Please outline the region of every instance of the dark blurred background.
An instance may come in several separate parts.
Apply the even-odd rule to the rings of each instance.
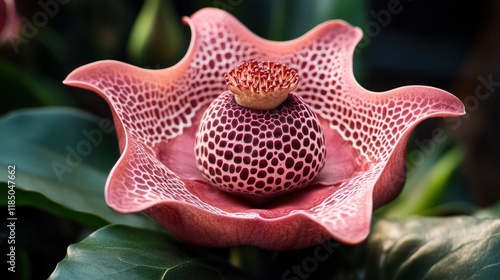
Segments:
[[[189,28],[181,24],[181,16],[190,15],[202,7],[220,7],[233,14],[258,35],[272,40],[287,40],[302,35],[316,25],[328,19],[341,18],[362,29],[366,33],[355,54],[355,73],[360,83],[367,89],[381,91],[404,85],[423,84],[441,88],[453,93],[465,103],[467,115],[453,120],[428,120],[417,128],[412,139],[430,139],[434,128],[441,127],[446,130],[453,145],[458,145],[464,152],[463,161],[449,185],[449,198],[483,207],[495,204],[500,196],[500,130],[493,114],[500,110],[499,94],[500,90],[500,1],[488,0],[370,0],[311,1],[301,0],[220,0],[152,1],[43,0],[39,1],[16,1],[20,22],[20,37],[5,42],[0,47],[0,85],[1,89],[0,114],[4,114],[17,109],[33,107],[58,106],[77,107],[101,116],[111,116],[107,104],[94,93],[63,86],[61,82],[69,72],[80,66],[97,60],[110,59],[123,61],[147,68],[163,68],[174,64],[181,59],[187,48],[190,35]],[[20,209],[31,221],[22,232],[41,232],[37,236],[27,235],[19,237],[28,248],[24,256],[32,265],[32,274],[46,278],[65,254],[65,249],[80,233],[71,222],[55,218],[31,208]],[[46,12],[40,3],[51,3],[51,9]],[[415,148],[411,141],[408,148]]]

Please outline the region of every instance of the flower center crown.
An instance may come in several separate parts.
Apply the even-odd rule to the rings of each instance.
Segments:
[[[288,95],[291,91],[295,90],[298,84],[298,75],[296,71],[287,66],[274,62],[266,61],[262,62],[254,61],[250,61],[242,63],[224,76],[229,90],[234,93],[236,102],[242,106],[257,110],[268,110],[276,108],[287,99]]]

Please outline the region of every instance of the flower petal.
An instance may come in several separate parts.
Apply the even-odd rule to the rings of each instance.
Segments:
[[[260,38],[252,33],[228,13],[208,7],[183,20],[191,26],[192,36],[190,47],[185,57],[175,66],[162,70],[147,70],[112,61],[97,62],[77,69],[68,76],[64,83],[95,91],[107,100],[112,109],[123,155],[109,176],[106,188],[106,198],[109,206],[122,213],[145,211],[182,239],[195,244],[211,246],[253,245],[268,249],[281,250],[306,247],[320,242],[331,236],[343,242],[352,244],[360,242],[368,235],[372,209],[392,199],[401,189],[404,182],[406,142],[413,128],[424,119],[437,116],[456,116],[464,113],[462,102],[447,92],[430,87],[416,86],[405,87],[382,93],[376,93],[365,90],[356,82],[352,72],[352,58],[355,46],[361,38],[361,31],[342,21],[330,21],[320,25],[301,37],[287,42],[274,42]],[[313,185],[279,199],[263,209],[254,209],[245,202],[211,187],[197,176],[193,160],[182,161],[183,157],[191,157],[190,144],[193,139],[197,122],[204,108],[225,89],[223,74],[245,60],[272,60],[297,69],[301,80],[295,92],[304,98],[318,115],[326,131],[327,157],[324,169]]]
[[[0,45],[10,40],[15,40],[18,36],[19,31],[21,26],[21,21],[16,9],[15,0],[1,0],[0,3]]]

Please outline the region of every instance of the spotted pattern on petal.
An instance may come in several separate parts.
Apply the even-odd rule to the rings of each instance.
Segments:
[[[242,61],[255,60],[265,60],[274,61],[287,65],[298,72],[300,79],[296,93],[306,100],[317,114],[330,122],[330,127],[336,130],[358,150],[366,159],[374,162],[387,160],[398,141],[411,125],[429,114],[429,110],[435,110],[435,105],[442,101],[441,99],[432,100],[424,96],[425,89],[416,89],[411,93],[400,95],[388,93],[384,96],[362,89],[354,79],[352,72],[352,51],[361,36],[360,29],[352,27],[341,21],[320,25],[303,37],[311,36],[310,40],[294,40],[286,42],[271,42],[254,36],[235,19],[224,13],[200,13],[193,16],[193,21],[199,29],[200,40],[199,45],[201,51],[196,52],[193,69],[203,69],[198,77],[218,78]],[[217,91],[211,98],[216,96],[221,92]],[[210,73],[203,74],[206,70]]]
[[[129,149],[130,152],[125,154],[120,160],[123,164],[121,168],[112,173],[113,189],[112,193],[106,192],[107,203],[113,205],[135,207],[143,207],[157,200],[164,201],[177,201],[194,205],[198,205],[205,210],[221,215],[228,215],[228,213],[218,208],[203,202],[200,198],[196,196],[186,188],[184,182],[175,174],[166,168],[154,155],[150,148],[133,137],[128,139]],[[257,215],[248,211],[247,213],[235,213],[231,215],[235,217],[243,216],[248,218]],[[134,184],[130,184],[131,179]]]
[[[283,194],[310,185],[324,164],[326,150],[325,145],[325,140],[321,126],[316,116],[305,102],[295,94],[291,93],[286,101],[275,109],[267,111],[258,111],[241,106],[235,101],[233,92],[226,91],[213,101],[205,111],[196,136],[195,152],[198,168],[212,185],[222,190],[246,197],[251,197],[258,201],[265,197],[275,197],[279,193]]]

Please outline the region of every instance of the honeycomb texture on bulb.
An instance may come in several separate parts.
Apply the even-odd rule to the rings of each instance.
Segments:
[[[323,166],[326,152],[324,135],[319,121],[314,113],[304,101],[297,95],[290,93],[288,99],[276,109],[265,111],[252,110],[241,106],[237,104],[232,93],[228,91],[221,94],[206,110],[199,126],[195,141],[195,152],[198,168],[211,184],[225,191],[237,193],[244,195],[255,196],[275,195],[304,187],[313,180]]]

